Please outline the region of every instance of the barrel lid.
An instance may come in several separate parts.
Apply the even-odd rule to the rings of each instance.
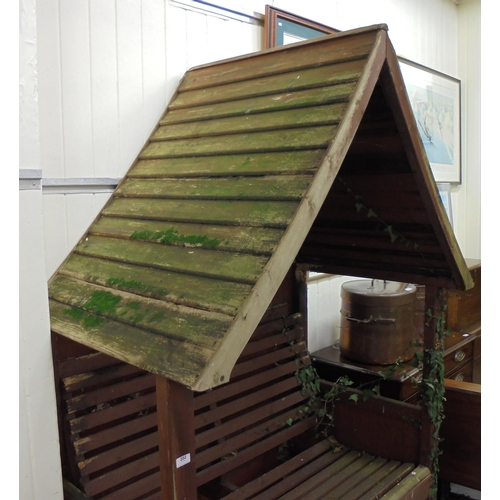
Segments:
[[[343,283],[342,288],[350,292],[371,295],[404,295],[414,293],[416,290],[416,286],[412,284],[381,280],[373,280],[363,279],[361,280],[354,280]]]
[[[412,284],[381,280],[370,280],[365,279],[361,280],[355,280],[346,282],[342,284],[341,295],[343,299],[349,299],[353,296],[376,300],[378,298],[395,300],[397,303],[415,300],[416,292],[416,286]]]

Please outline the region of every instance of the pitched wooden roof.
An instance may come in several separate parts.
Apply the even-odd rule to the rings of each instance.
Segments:
[[[472,282],[443,209],[406,96],[395,54],[383,25],[341,33],[188,70],[154,133],[102,212],[49,283],[52,330],[149,371],[160,374],[200,391],[227,381],[236,360],[294,260],[306,262],[319,270],[455,288],[470,288]]]

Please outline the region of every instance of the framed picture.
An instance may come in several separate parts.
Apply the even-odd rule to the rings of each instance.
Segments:
[[[460,100],[461,90],[460,80],[430,69],[400,57],[399,58],[400,65],[409,98],[416,120],[419,132],[436,182],[461,184],[461,104]]]
[[[330,27],[270,6],[266,4],[265,21],[265,48],[269,48],[314,38],[341,31]]]
[[[443,184],[439,183],[441,184],[437,184],[438,189],[440,198],[444,206],[446,212],[448,216],[451,227],[454,228],[453,219],[452,207],[451,194],[451,188],[450,184]]]

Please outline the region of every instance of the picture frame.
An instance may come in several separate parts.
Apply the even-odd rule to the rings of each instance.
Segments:
[[[451,190],[451,185],[447,183],[439,183],[437,185],[440,198],[443,204],[451,226],[454,230],[453,215],[452,209]]]
[[[436,182],[441,183],[461,184],[462,180],[461,173],[461,84],[460,80],[413,62],[402,57],[398,57],[403,78],[420,135]]]
[[[264,48],[270,48],[310,39],[341,31],[336,29],[293,14],[289,12],[266,5],[264,26],[265,36]]]

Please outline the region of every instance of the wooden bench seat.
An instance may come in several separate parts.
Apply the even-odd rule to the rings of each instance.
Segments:
[[[299,378],[299,372],[310,368],[300,314],[286,314],[287,308],[276,307],[267,314],[247,345],[235,366],[229,383],[204,393],[194,393],[183,387],[176,389],[184,394],[179,424],[190,435],[192,463],[183,470],[190,468],[191,493],[182,498],[192,500],[305,500],[327,499],[363,500],[384,498],[394,500],[408,498],[426,500],[429,491],[430,474],[428,469],[400,459],[381,458],[372,452],[355,451],[320,433],[315,414],[311,409],[311,395]],[[157,413],[155,383],[152,375],[98,353],[91,353],[57,363],[66,452],[66,476],[91,500],[149,500],[162,498],[159,468],[162,457],[158,424],[161,414]]]

